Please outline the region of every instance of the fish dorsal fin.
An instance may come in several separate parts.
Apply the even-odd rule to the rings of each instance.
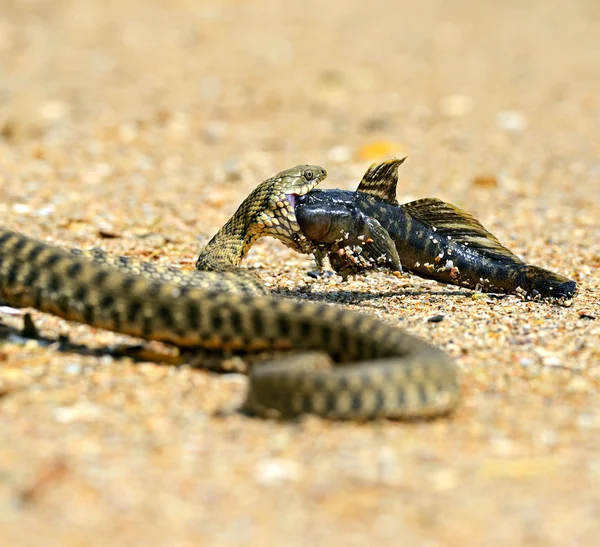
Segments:
[[[495,259],[522,262],[517,256],[501,244],[497,238],[483,227],[481,223],[470,214],[453,205],[436,198],[425,198],[400,205],[400,207],[414,218],[435,229],[436,233],[449,238],[455,241],[463,243],[489,257]]]
[[[363,177],[356,191],[366,193],[375,196],[388,202],[394,205],[399,205],[396,196],[396,190],[398,179],[398,168],[405,160],[406,158],[389,160],[381,163],[375,163],[371,165]]]

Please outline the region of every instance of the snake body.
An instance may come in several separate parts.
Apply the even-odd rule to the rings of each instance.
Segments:
[[[255,366],[251,369],[246,408],[259,415],[289,417],[310,413],[334,419],[404,418],[441,415],[452,410],[459,400],[457,368],[445,353],[420,339],[372,317],[329,306],[270,297],[256,276],[237,267],[253,241],[265,235],[275,236],[294,249],[302,249],[304,242],[294,214],[294,201],[324,179],[327,173],[318,166],[297,166],[261,183],[246,199],[235,214],[206,247],[198,261],[198,266],[212,271],[181,272],[97,251],[65,250],[5,229],[0,229],[0,297],[9,305],[34,308],[70,320],[150,340],[158,340],[181,347],[243,352],[290,350],[292,357]]]

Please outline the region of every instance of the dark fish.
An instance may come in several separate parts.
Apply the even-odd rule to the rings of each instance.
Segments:
[[[311,200],[299,207],[304,222],[303,233],[313,244],[319,242],[313,249],[318,268],[322,270],[322,262],[325,256],[329,255],[331,265],[340,264],[336,271],[345,277],[369,269],[379,268],[397,272],[401,271],[401,264],[395,244],[388,232],[378,221],[361,211],[351,202],[344,203],[341,207],[338,203],[324,203],[323,207],[317,206],[318,197],[315,201]],[[327,196],[336,191],[324,191]]]
[[[363,178],[356,192],[340,190],[314,190],[296,200],[295,211],[300,226],[305,236],[313,242],[318,264],[326,254],[334,270],[345,277],[373,268],[385,268],[392,271],[400,271],[400,266],[418,276],[486,292],[522,293],[531,298],[542,297],[569,299],[575,294],[576,283],[556,273],[525,263],[505,247],[470,214],[436,198],[427,198],[399,205],[396,199],[397,168],[405,159],[389,161],[371,166]],[[350,253],[343,242],[349,240],[353,246],[362,248],[363,258]],[[393,241],[397,255],[391,251],[388,237]]]

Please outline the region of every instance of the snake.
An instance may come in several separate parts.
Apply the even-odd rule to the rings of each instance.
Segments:
[[[7,229],[0,228],[0,297],[8,306],[33,308],[68,320],[148,340],[155,340],[182,348],[250,355],[259,352],[266,360],[250,368],[247,395],[241,409],[257,416],[286,419],[311,414],[331,419],[349,420],[430,418],[454,411],[461,397],[457,366],[445,352],[418,337],[377,318],[324,303],[303,302],[271,295],[255,274],[239,265],[255,240],[270,235],[295,250],[303,251],[313,244],[300,230],[294,207],[296,200],[309,192],[328,175],[321,166],[301,165],[284,171],[258,185],[200,253],[195,271],[186,272],[109,254],[101,250],[64,249]]]

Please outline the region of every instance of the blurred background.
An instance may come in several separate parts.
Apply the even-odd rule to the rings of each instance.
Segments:
[[[448,183],[456,183],[456,192],[467,191],[453,177],[489,171],[536,185],[562,167],[574,177],[563,177],[559,192],[589,172],[592,159],[598,157],[600,117],[599,4],[593,0],[531,0],[526,2],[426,0],[422,2],[352,1],[202,0],[137,1],[127,0],[1,0],[0,5],[0,133],[8,143],[34,139],[45,145],[79,138],[82,134],[115,127],[115,138],[130,147],[139,138],[160,148],[175,146],[183,163],[217,179],[253,168],[270,172],[301,162],[325,164],[336,178],[344,176],[350,163],[361,163],[355,174],[378,155],[410,154],[402,173],[414,183],[440,193]],[[193,162],[184,159],[192,152]]]
[[[217,230],[258,182],[299,162],[324,165],[330,176],[321,186],[354,189],[370,162],[408,155],[400,173],[399,200],[436,196],[468,209],[514,251],[579,281],[588,316],[597,314],[600,259],[600,2],[596,0],[326,0],[0,0],[0,211],[3,225],[68,245],[104,248],[192,268],[196,251]],[[0,537],[19,538],[6,545],[133,545],[136,537],[165,546],[210,544],[305,545],[303,534],[310,533],[312,544],[363,545],[374,539],[385,545],[466,545],[476,537],[480,544],[595,544],[599,487],[585,495],[597,505],[568,502],[577,480],[598,487],[597,445],[583,455],[564,449],[569,465],[554,467],[555,489],[543,478],[546,463],[508,469],[485,465],[489,454],[513,457],[515,444],[488,441],[486,427],[464,411],[460,429],[453,422],[406,429],[308,425],[308,433],[239,418],[215,422],[195,408],[217,394],[227,402],[234,384],[192,375],[208,399],[191,396],[177,382],[192,382],[185,371],[171,374],[160,368],[129,367],[127,374],[153,389],[145,400],[125,378],[119,388],[143,403],[121,413],[129,399],[95,399],[55,354],[50,366],[45,353],[20,356],[51,372],[42,391],[51,399],[3,398],[0,424]],[[591,330],[580,339],[569,312],[539,306],[540,326],[553,317],[572,321],[566,335],[551,331],[544,355],[513,347],[514,354],[496,351],[501,339],[486,338],[492,324],[510,333],[515,314],[480,315],[479,326],[460,321],[428,331],[424,298],[406,293],[402,305],[412,306],[403,323],[441,344],[464,364],[482,363],[493,350],[504,366],[555,359],[567,352],[583,366],[592,366]],[[311,265],[274,241],[248,262],[273,274],[289,263],[305,270]],[[499,371],[496,384],[475,372],[469,376],[470,395],[507,386]],[[543,423],[517,438],[535,439],[545,431],[544,392],[537,399],[524,388],[523,402],[533,396]],[[63,372],[80,388],[78,396],[50,380]],[[495,427],[522,427],[517,405],[511,422],[498,417]],[[498,415],[480,399],[475,399],[480,420]],[[20,384],[24,368],[6,369],[6,382]],[[71,328],[75,340],[96,340],[86,328]],[[472,352],[461,351],[464,334],[454,328],[470,329]],[[282,462],[255,463],[266,453],[287,459]],[[45,494],[35,504],[26,505],[38,486]],[[543,477],[535,483],[513,481],[522,475]],[[563,423],[580,423],[567,407]],[[589,429],[574,438],[582,451]],[[531,455],[545,442],[515,453]],[[448,304],[456,315],[469,308]],[[69,407],[80,396],[88,406]],[[63,538],[50,542],[48,530]],[[109,382],[121,382],[113,370]],[[405,286],[427,282],[410,279]]]

